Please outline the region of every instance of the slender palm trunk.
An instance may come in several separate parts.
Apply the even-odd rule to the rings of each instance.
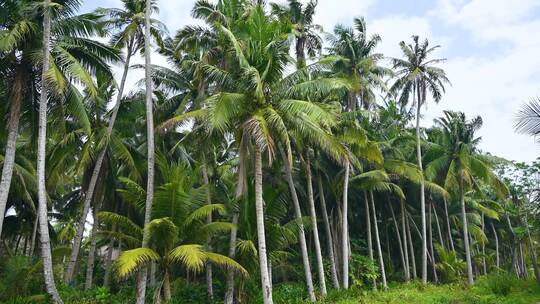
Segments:
[[[404,278],[406,281],[408,280],[406,272],[407,266],[405,260],[403,245],[400,235],[398,225],[393,208],[392,204],[390,200],[388,200],[389,207],[391,211],[392,219],[396,235],[396,239],[398,240],[398,244],[400,255],[401,262],[404,270]],[[388,249],[388,253],[390,252]],[[391,257],[389,260],[391,261]]]
[[[343,288],[348,289],[349,287],[349,260],[348,225],[348,189],[350,169],[350,164],[347,162],[345,165],[345,172],[343,188],[343,199],[342,222],[342,252],[343,274],[342,272],[343,280]]]
[[[110,284],[111,272],[112,260],[112,256],[114,248],[114,239],[111,239],[108,245],[107,254],[105,262],[105,271],[104,276],[103,287],[107,287],[108,288]],[[113,232],[115,231],[115,227],[113,227]]]
[[[408,217],[406,217],[407,235],[407,237],[409,241],[410,252],[411,256],[412,272],[412,276],[415,280],[417,278],[417,274],[416,261],[415,255],[414,246],[412,238],[410,225]]]
[[[83,204],[83,208],[72,247],[72,249],[69,262],[64,275],[64,281],[67,285],[72,281],[84,233],[87,215],[93,198],[100,171],[107,151],[106,145],[100,152],[95,162],[90,181],[85,196]],[[116,98],[116,102],[114,107],[108,124],[107,135],[107,140],[110,139],[121,102],[129,67],[131,56],[131,49],[128,47],[124,68],[120,84]]]
[[[213,271],[211,263],[206,263],[206,274],[207,294],[210,301],[213,301],[214,296],[213,293]],[[206,196],[207,204],[211,205],[211,200],[210,185],[208,176],[208,172],[206,162],[202,169],[203,181],[207,188],[206,191]],[[211,251],[212,250],[211,243],[211,239],[209,236],[206,241],[208,249]],[[210,224],[212,221],[212,214],[207,215],[207,224]]]
[[[368,249],[368,253],[370,260],[374,263],[375,263],[372,237],[371,217],[370,212],[369,201],[367,193],[367,191],[364,191],[364,195],[366,223],[366,232]],[[373,279],[373,289],[376,289],[377,283],[376,284],[376,279]]]
[[[436,268],[436,264],[433,246],[433,239],[432,218],[432,213],[433,205],[431,201],[429,205],[428,219],[428,223],[429,231],[428,229],[429,247],[429,251],[432,258],[431,259],[432,268],[433,274],[433,280],[438,283],[438,278]]]
[[[284,151],[282,149],[281,152],[283,158],[286,177],[291,194],[295,213],[295,217],[298,222],[299,230],[299,240],[302,257],[304,268],[305,278],[309,297],[312,302],[316,301],[312,279],[311,269],[310,264],[306,243],[304,226],[302,222],[302,216],[299,202],[296,190],[294,184],[291,165]]]
[[[486,275],[487,273],[487,265],[485,255],[485,243],[482,239],[481,241],[482,258],[483,270],[483,274]],[[485,236],[485,217],[484,213],[482,213],[481,224],[482,231]]]
[[[34,221],[31,239],[30,244],[29,251],[27,255],[29,256],[33,256],[34,254],[36,241],[38,225],[39,221],[39,213],[36,212],[36,215]]]
[[[239,200],[242,196],[245,190],[245,174],[246,154],[246,150],[245,145],[241,142],[239,150],[239,157],[238,178],[236,187],[235,196],[236,200]],[[237,228],[239,217],[239,212],[237,209],[233,209],[232,222],[233,226],[230,233],[229,252],[228,254],[230,258],[234,259],[236,250],[236,243],[238,228]],[[234,300],[234,277],[235,273],[233,269],[228,269],[226,279],[226,290],[224,304],[232,304]]]
[[[499,246],[499,242],[497,232],[491,220],[490,223],[494,236],[495,241],[496,259],[496,267],[499,268],[500,266],[500,261]]]
[[[461,209],[463,228],[463,240],[465,249],[467,268],[467,277],[469,286],[474,284],[472,264],[469,240],[468,225],[467,221],[464,194],[464,190],[463,181],[461,177],[459,183]]]
[[[450,247],[452,251],[455,251],[454,243],[451,230],[450,220],[448,210],[448,206],[446,198],[443,199],[444,204],[446,220],[448,235],[449,239]]]
[[[388,288],[386,279],[386,275],[384,262],[383,253],[381,247],[381,243],[380,239],[377,219],[375,206],[374,201],[373,193],[374,192],[370,191],[371,209],[374,226],[375,232],[375,237],[380,268],[381,272],[381,277],[384,290]]]
[[[333,284],[334,288],[339,289],[340,287],[337,270],[333,247],[333,239],[329,221],[328,217],[326,204],[322,182],[321,174],[317,174],[318,187],[319,191],[319,196],[321,204],[321,210],[323,217],[323,223],[325,228],[329,259],[330,265],[330,270]]]
[[[97,231],[99,224],[97,215],[98,211],[98,207],[96,203],[94,207],[94,212],[93,216],[94,220],[90,238],[91,238],[91,244],[89,250],[87,261],[86,275],[85,286],[85,290],[88,290],[92,288],[93,278],[93,273],[95,260],[95,256],[97,237]]]
[[[421,269],[422,281],[424,284],[427,283],[427,236],[426,221],[425,198],[425,188],[424,181],[422,178],[420,185],[420,197],[421,213],[422,235],[422,262]],[[422,153],[421,149],[420,128],[420,119],[421,107],[422,103],[419,97],[417,102],[416,125],[416,152],[417,156],[418,166],[423,176]],[[420,97],[419,91],[417,88],[417,92]]]
[[[255,145],[255,203],[257,227],[258,251],[261,280],[261,287],[263,295],[263,304],[273,304],[272,295],[272,290],[270,284],[270,279],[268,271],[268,267],[265,232],[264,225],[264,210],[262,192],[262,162],[261,151],[259,147]]]
[[[401,214],[402,233],[403,243],[404,256],[405,260],[405,265],[406,265],[404,270],[405,272],[405,281],[409,281],[411,277],[410,270],[409,256],[408,251],[408,247],[406,223],[405,208],[405,204],[403,200],[400,200]]]
[[[440,244],[443,248],[447,248],[446,247],[444,243],[441,226],[440,227],[440,222],[438,216],[435,205],[433,205],[433,212],[435,219],[438,236]]]
[[[63,304],[55,284],[52,263],[51,243],[49,235],[47,197],[45,177],[46,147],[47,115],[48,84],[46,80],[46,76],[49,69],[49,58],[50,36],[51,21],[50,16],[50,0],[45,0],[44,5],[45,9],[43,23],[43,56],[41,82],[42,85],[39,106],[37,163],[38,200],[39,204],[38,212],[39,216],[39,224],[41,252],[43,263],[43,267],[46,290],[51,297],[53,302],[57,304]]]
[[[145,227],[150,221],[151,217],[151,211],[153,202],[154,190],[154,166],[155,162],[154,155],[154,128],[153,115],[152,92],[151,65],[151,61],[150,28],[151,0],[146,0],[145,15],[145,37],[144,41],[145,65],[146,109],[147,131],[147,178],[146,197],[144,223]],[[139,272],[137,282],[136,304],[142,304],[145,302],[147,271],[147,267],[143,267]],[[148,247],[149,241],[149,234],[146,228],[143,234],[142,247],[144,248]]]
[[[16,143],[18,135],[18,128],[20,117],[20,111],[23,95],[22,97],[23,87],[22,72],[18,71],[17,70],[13,87],[12,99],[8,122],[8,135],[5,149],[4,160],[0,184],[0,235],[2,234],[2,230],[6,206],[12,177],[16,151]]]
[[[306,170],[307,188],[310,213],[312,226],[313,236],[313,240],[317,263],[319,280],[321,294],[324,298],[327,294],[324,269],[322,254],[319,237],[316,212],[314,200],[312,180],[312,176],[310,156],[308,150],[306,157]]]

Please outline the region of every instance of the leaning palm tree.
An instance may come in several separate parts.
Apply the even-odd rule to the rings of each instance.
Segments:
[[[478,116],[471,120],[466,120],[465,114],[461,112],[444,111],[444,117],[436,119],[436,123],[441,129],[441,135],[438,143],[432,143],[426,157],[431,160],[426,167],[426,176],[432,180],[441,175],[444,182],[444,188],[456,191],[460,200],[463,231],[463,241],[466,258],[468,283],[472,285],[474,281],[471,254],[465,199],[465,192],[469,189],[475,189],[480,191],[478,182],[482,181],[496,190],[499,195],[504,197],[508,191],[505,185],[493,172],[489,161],[479,153],[477,146],[481,139],[474,134],[482,125],[482,119]]]
[[[38,210],[39,220],[39,228],[45,283],[47,291],[55,303],[62,304],[63,302],[56,288],[52,265],[52,260],[47,213],[48,208],[47,199],[47,191],[45,183],[45,169],[46,147],[47,113],[48,88],[47,77],[49,70],[50,39],[51,19],[52,8],[50,0],[44,1],[43,12],[43,42],[41,86],[41,92],[39,106],[39,127],[37,157],[37,168],[38,196],[39,206]]]
[[[392,60],[397,78],[391,89],[394,93],[400,92],[399,100],[403,104],[407,104],[412,94],[412,105],[416,107],[416,155],[419,168],[423,171],[422,160],[420,122],[421,109],[422,105],[426,104],[428,91],[435,102],[439,102],[445,90],[445,86],[449,81],[444,70],[433,65],[445,61],[445,59],[429,59],[428,56],[439,47],[438,45],[430,47],[427,39],[420,44],[418,36],[412,36],[413,44],[407,44],[403,41],[399,43],[405,59],[392,58]],[[421,220],[422,226],[422,279],[423,283],[427,283],[427,236],[426,221],[425,198],[425,185],[422,181],[420,185]]]

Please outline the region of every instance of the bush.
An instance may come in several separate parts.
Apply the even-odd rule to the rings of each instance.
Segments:
[[[488,275],[481,280],[478,284],[479,287],[483,287],[492,293],[498,295],[503,296],[507,296],[512,290],[514,288],[520,284],[519,279],[515,275],[502,271]]]

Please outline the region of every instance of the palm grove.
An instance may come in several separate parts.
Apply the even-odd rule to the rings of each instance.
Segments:
[[[430,127],[420,125],[424,104],[442,101],[449,82],[434,51],[439,48],[416,36],[400,44],[402,58],[387,58],[376,51],[381,37],[368,31],[363,18],[355,18],[352,26],[337,25],[327,33],[313,21],[317,1],[262,4],[245,0],[196,1],[191,14],[200,24],[184,26],[171,35],[157,18],[157,0],[122,0],[122,6],[80,14],[78,0],[7,0],[0,2],[0,92],[4,122],[0,135],[2,172],[0,187],[0,250],[0,300],[46,293],[55,304],[71,289],[92,289],[102,285],[104,293],[126,293],[138,303],[170,301],[200,287],[205,291],[193,301],[222,301],[229,303],[273,302],[273,289],[302,281],[304,298],[311,302],[325,297],[331,289],[366,288],[386,289],[389,281],[453,282],[463,280],[472,285],[477,277],[495,271],[514,272],[518,277],[539,276],[536,255],[536,185],[540,164],[513,163],[480,151],[477,133],[482,124],[481,117],[467,118],[463,113],[447,111]],[[126,78],[135,70],[145,70],[138,89],[128,91]],[[152,64],[151,58],[157,51],[169,61],[167,67]],[[144,57],[144,64],[133,64],[136,56]],[[526,132],[527,120],[516,126]],[[115,76],[111,67],[122,67]]]

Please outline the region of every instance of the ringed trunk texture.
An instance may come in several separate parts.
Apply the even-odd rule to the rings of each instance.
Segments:
[[[381,243],[380,238],[378,226],[375,206],[374,202],[373,193],[374,192],[370,191],[371,207],[372,216],[374,225],[375,233],[375,237],[378,255],[380,268],[381,272],[381,277],[384,290],[388,288],[386,278],[385,268],[383,254],[381,247]]]
[[[86,219],[94,194],[100,171],[106,154],[108,143],[99,154],[93,169],[92,174],[84,200],[82,213],[78,223],[77,230],[72,247],[72,249],[69,262],[64,275],[64,282],[67,284],[71,283],[73,278],[82,240],[84,234]],[[117,96],[115,105],[112,111],[107,130],[107,141],[110,139],[118,112],[120,105],[127,77],[131,55],[131,50],[128,48],[125,64]]]
[[[302,216],[299,202],[293,179],[291,169],[292,171],[291,165],[284,151],[280,150],[283,157],[286,177],[290,190],[294,208],[296,220],[298,221],[299,229],[299,240],[303,263],[308,294],[311,302],[315,302],[316,300],[312,279],[311,269],[307,249],[304,226],[302,222]]]
[[[259,261],[261,280],[261,287],[263,294],[263,304],[273,304],[272,291],[270,284],[270,279],[268,271],[268,265],[264,223],[264,210],[262,192],[262,162],[261,151],[259,147],[255,145],[255,203],[257,227],[258,249]]]
[[[145,37],[144,41],[145,49],[145,86],[146,90],[145,94],[147,129],[147,176],[146,199],[145,206],[144,227],[151,221],[151,213],[154,193],[154,169],[155,161],[154,156],[154,130],[153,115],[152,92],[151,65],[151,61],[150,28],[151,0],[146,0],[145,15]],[[136,304],[144,304],[145,300],[147,273],[148,272],[147,267],[143,267],[139,273],[137,283]],[[145,229],[143,234],[142,247],[144,248],[148,247],[149,241],[149,232]]]
[[[348,290],[349,286],[349,257],[348,234],[348,188],[350,169],[350,164],[347,162],[345,166],[345,172],[343,188],[343,194],[342,227],[342,249],[343,277],[343,287]]]
[[[321,204],[321,210],[323,217],[323,221],[325,229],[327,242],[328,252],[330,263],[330,269],[334,288],[339,289],[340,287],[337,270],[333,247],[333,241],[331,229],[330,224],[328,217],[327,210],[324,193],[321,177],[319,173],[317,176],[319,192],[319,196]]]
[[[463,226],[463,238],[465,250],[467,267],[467,277],[469,286],[474,284],[472,264],[470,248],[469,239],[468,227],[466,213],[465,201],[464,196],[463,181],[464,180],[460,179],[460,195],[461,211]]]
[[[5,151],[0,186],[0,235],[2,234],[2,230],[5,212],[12,177],[16,151],[16,145],[18,134],[18,127],[20,119],[20,111],[23,95],[22,97],[23,85],[21,72],[17,71],[13,88],[12,100],[8,122],[8,134]]]
[[[313,240],[317,263],[319,280],[321,294],[324,298],[327,294],[324,269],[324,268],[319,237],[318,231],[316,210],[315,207],[313,191],[312,178],[311,163],[310,161],[309,150],[306,157],[306,171],[307,187],[308,197],[312,227],[313,235]]]
[[[49,12],[51,1],[45,0],[44,4],[45,8],[43,23],[43,56],[41,82],[42,84],[39,106],[38,135],[37,166],[38,199],[39,205],[38,209],[41,252],[43,263],[43,268],[45,284],[47,292],[51,297],[53,302],[57,304],[64,304],[58,292],[55,284],[52,263],[52,257],[47,214],[48,212],[45,176],[46,148],[47,114],[48,84],[46,80],[47,73],[49,69],[49,58],[50,36],[51,21]]]

